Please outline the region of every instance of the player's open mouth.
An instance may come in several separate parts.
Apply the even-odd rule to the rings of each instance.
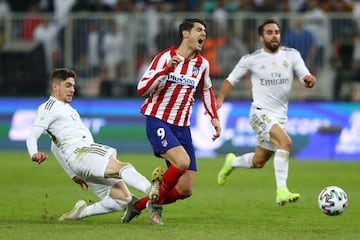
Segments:
[[[202,45],[204,41],[204,39],[199,39],[198,42],[201,46]]]

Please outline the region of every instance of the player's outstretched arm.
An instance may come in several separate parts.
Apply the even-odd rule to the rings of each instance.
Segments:
[[[229,81],[225,79],[222,84],[220,88],[219,93],[216,99],[216,105],[217,109],[220,109],[222,105],[225,98],[231,90],[233,86],[232,85]]]
[[[39,163],[39,164],[46,160],[48,156],[47,154],[43,152],[39,152],[38,149],[37,141],[39,137],[40,137],[44,130],[43,128],[33,126],[31,129],[29,134],[26,140],[27,149],[32,161]]]

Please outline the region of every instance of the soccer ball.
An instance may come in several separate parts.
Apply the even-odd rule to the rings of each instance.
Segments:
[[[334,216],[342,214],[347,207],[348,205],[348,198],[346,192],[341,188],[337,186],[327,186],[322,190],[318,196],[318,205],[321,211],[327,215],[332,216]]]

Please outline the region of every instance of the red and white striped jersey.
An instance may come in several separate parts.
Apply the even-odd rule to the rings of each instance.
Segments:
[[[198,53],[191,60],[179,55],[175,52],[178,47],[174,46],[156,55],[155,57],[139,82],[137,87],[137,91],[140,96],[149,95],[145,100],[141,108],[141,113],[147,116],[155,117],[174,125],[179,126],[189,126],[192,109],[194,102],[194,95],[198,87],[198,89],[206,110],[210,117],[218,119],[215,100],[211,80],[209,74],[209,62]],[[170,59],[176,55],[182,60],[172,72],[166,67]]]

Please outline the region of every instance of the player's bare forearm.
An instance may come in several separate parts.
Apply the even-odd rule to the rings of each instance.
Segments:
[[[232,87],[231,83],[227,80],[224,80],[220,88],[218,97],[216,99],[216,105],[217,109],[221,108],[222,105],[225,98],[228,94],[231,91]]]

